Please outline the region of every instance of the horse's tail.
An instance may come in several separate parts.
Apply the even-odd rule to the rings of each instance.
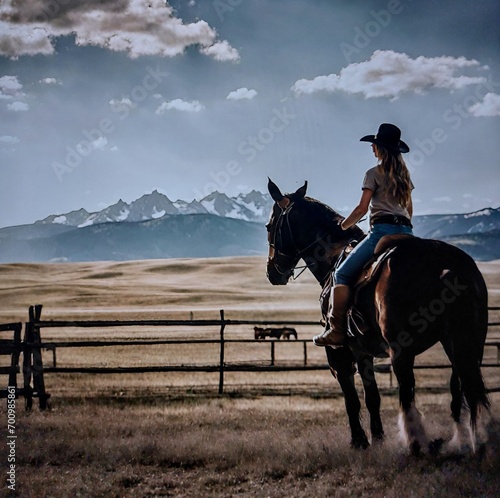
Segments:
[[[453,366],[459,377],[463,396],[469,409],[471,428],[475,433],[479,406],[489,409],[490,403],[481,370],[481,366],[488,324],[487,295],[487,289],[479,270],[462,281],[462,277],[452,271],[446,270],[441,277],[442,282],[447,289],[446,299],[450,300],[454,298],[449,319],[449,334],[451,342]]]

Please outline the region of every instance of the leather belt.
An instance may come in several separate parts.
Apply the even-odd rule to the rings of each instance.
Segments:
[[[407,226],[412,227],[411,221],[407,218],[403,216],[395,215],[382,215],[371,220],[371,225],[380,224],[389,224],[394,225]]]

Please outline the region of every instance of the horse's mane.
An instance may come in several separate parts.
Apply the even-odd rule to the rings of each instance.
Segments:
[[[318,200],[307,196],[303,197],[305,198],[293,200],[296,202],[303,203],[304,207],[312,218],[316,220],[319,225],[328,230],[333,234],[337,234],[344,238],[346,235],[360,239],[364,234],[362,230],[356,225],[345,232],[339,227],[339,221],[342,221],[345,217],[340,214],[329,206]]]
[[[339,213],[329,206],[318,200],[307,196],[303,199],[308,202],[313,211],[319,216],[323,218],[333,219],[336,221],[345,218],[339,214]]]

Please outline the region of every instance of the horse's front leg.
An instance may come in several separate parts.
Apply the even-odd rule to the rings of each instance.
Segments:
[[[360,415],[361,404],[355,387],[354,376],[355,371],[353,358],[350,352],[346,348],[334,349],[326,346],[326,350],[331,373],[338,381],[342,390],[351,431],[351,447],[358,449],[365,449],[369,447],[369,442],[365,432],[361,426]]]
[[[372,441],[382,441],[384,438],[384,433],[383,426],[380,414],[380,410],[381,400],[379,391],[374,372],[373,357],[369,356],[365,356],[358,361],[358,368],[363,384],[365,396],[365,403],[370,415],[370,428],[372,436]]]

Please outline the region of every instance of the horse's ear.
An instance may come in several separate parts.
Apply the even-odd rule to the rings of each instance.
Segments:
[[[284,196],[283,195],[277,185],[268,177],[268,190],[271,196],[275,202],[278,202],[282,200]]]
[[[308,182],[306,180],[304,184],[304,185],[298,189],[297,190],[295,193],[295,196],[302,198],[304,197],[307,191],[307,186]]]

